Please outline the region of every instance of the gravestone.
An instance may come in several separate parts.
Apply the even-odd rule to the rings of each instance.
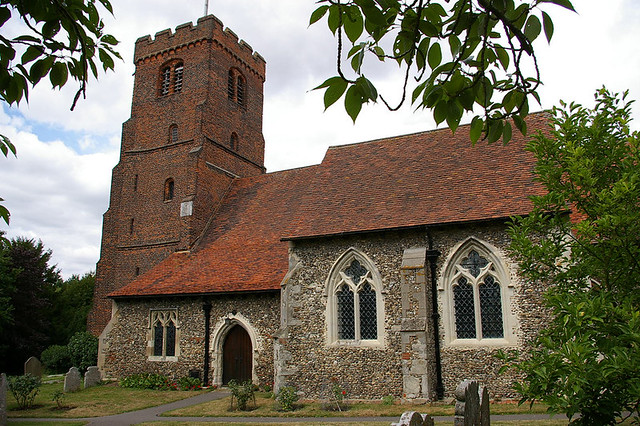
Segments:
[[[35,377],[42,377],[42,365],[40,361],[35,357],[31,357],[24,363],[24,374],[30,374]]]
[[[458,386],[455,392],[456,401],[454,423],[455,426],[479,426],[480,400],[478,385],[477,381],[465,380]]]
[[[64,382],[64,389],[63,387],[64,392],[74,392],[80,389],[82,382],[82,378],[80,373],[76,367],[71,367],[65,375]]]
[[[432,417],[427,414],[421,414],[417,412],[404,412],[399,421],[390,425],[393,426],[434,426],[434,421]]]
[[[100,383],[101,379],[101,374],[97,366],[90,366],[85,373],[84,378],[84,389],[95,386]]]
[[[479,386],[479,424],[482,426],[490,426],[490,409],[489,396],[487,388],[483,386]]]
[[[6,376],[3,372],[0,376],[0,425],[5,426],[7,423],[7,395],[8,385]]]

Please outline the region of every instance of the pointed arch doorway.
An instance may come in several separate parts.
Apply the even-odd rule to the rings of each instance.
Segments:
[[[230,329],[225,338],[223,346],[223,375],[222,379],[225,386],[231,380],[241,383],[252,379],[252,344],[251,339],[247,331],[241,325],[237,324]]]

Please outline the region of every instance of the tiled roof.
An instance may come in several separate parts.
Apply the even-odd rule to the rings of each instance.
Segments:
[[[112,297],[197,294],[248,291],[277,290],[288,269],[288,240],[418,226],[496,219],[528,213],[532,205],[527,197],[542,190],[532,179],[534,160],[531,154],[523,150],[525,139],[518,133],[508,145],[479,143],[472,147],[468,137],[468,127],[460,127],[454,136],[446,129],[330,148],[320,165],[235,180],[226,198],[199,242],[191,252],[175,253],[127,286],[112,293]],[[529,133],[546,128],[545,114],[535,114],[528,117]]]

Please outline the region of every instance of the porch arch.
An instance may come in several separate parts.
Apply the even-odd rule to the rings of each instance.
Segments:
[[[258,334],[256,330],[247,318],[240,314],[229,313],[223,317],[219,317],[212,334],[212,349],[213,385],[223,386],[224,356],[224,345],[229,333],[235,326],[241,326],[248,335],[251,342],[251,381],[257,383],[256,364],[259,343]]]

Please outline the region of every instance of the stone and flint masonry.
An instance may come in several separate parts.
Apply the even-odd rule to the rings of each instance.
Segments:
[[[131,118],[123,124],[121,159],[114,169],[109,208],[104,217],[101,258],[97,265],[97,285],[88,327],[100,338],[99,368],[104,376],[117,378],[140,372],[158,372],[174,378],[197,375],[208,385],[223,385],[232,380],[251,380],[257,385],[294,386],[307,398],[325,398],[336,384],[352,398],[375,399],[388,395],[417,401],[451,397],[462,379],[474,379],[487,386],[495,398],[512,396],[513,375],[498,375],[500,364],[493,356],[498,349],[523,349],[547,318],[541,306],[541,286],[520,280],[515,262],[508,256],[507,222],[511,216],[525,215],[532,209],[528,196],[542,192],[532,175],[534,160],[524,149],[524,138],[517,134],[508,146],[469,143],[468,128],[437,130],[330,148],[321,164],[266,174],[262,118],[265,60],[212,15],[138,40],[134,54],[136,69]],[[547,127],[544,115],[534,113],[527,122],[531,133]]]

